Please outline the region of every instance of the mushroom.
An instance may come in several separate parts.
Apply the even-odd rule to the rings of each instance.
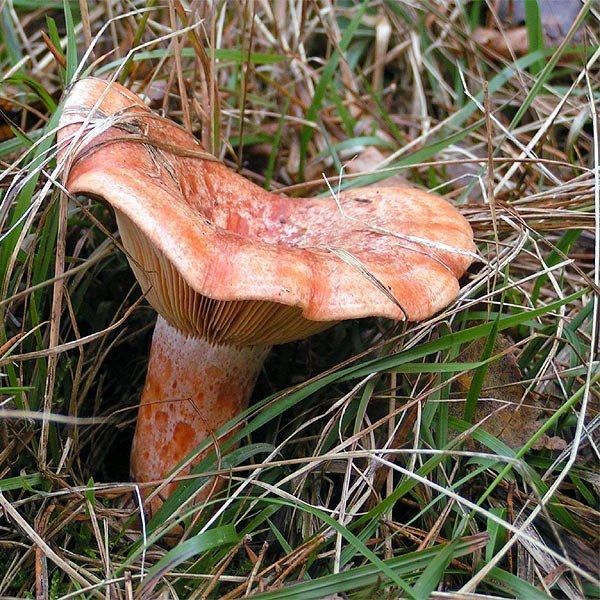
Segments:
[[[140,483],[164,479],[195,447],[246,407],[258,374],[270,346],[308,337],[342,320],[374,316],[398,320],[424,320],[448,305],[459,292],[458,280],[475,257],[472,231],[467,221],[444,198],[404,185],[355,189],[324,198],[292,198],[265,191],[209,156],[190,132],[152,112],[135,94],[118,84],[90,77],[74,84],[65,101],[59,136],[59,149],[66,162],[64,180],[68,192],[102,199],[114,209],[124,249],[142,290],[159,315],[153,337],[146,382],[142,394],[131,458],[132,477]],[[149,508],[154,512],[163,501],[154,497]],[[176,481],[165,487],[163,499],[173,491]]]

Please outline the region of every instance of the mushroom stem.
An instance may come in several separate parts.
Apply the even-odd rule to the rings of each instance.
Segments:
[[[132,447],[131,468],[134,481],[147,482],[166,478],[173,470],[197,445],[246,408],[260,369],[270,348],[263,345],[240,348],[211,344],[206,340],[185,336],[159,315],[153,336],[150,358]],[[150,503],[149,510],[153,514],[178,485],[174,481],[164,488]],[[198,456],[193,463],[179,473],[185,474],[209,452],[210,448]],[[197,499],[204,499],[210,492],[212,485],[203,487]]]

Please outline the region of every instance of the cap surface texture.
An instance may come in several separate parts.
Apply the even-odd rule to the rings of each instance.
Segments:
[[[210,157],[190,132],[150,111],[138,96],[118,84],[89,77],[74,84],[66,99],[59,134],[59,153],[67,158],[65,184],[70,192],[101,198],[114,208],[129,261],[150,303],[167,321],[188,335],[204,337],[213,342],[241,345],[281,343],[311,335],[343,319],[378,316],[401,320],[423,320],[445,307],[457,296],[460,278],[473,259],[475,250],[471,226],[452,205],[439,196],[408,186],[360,188],[321,198],[291,198],[264,190]]]

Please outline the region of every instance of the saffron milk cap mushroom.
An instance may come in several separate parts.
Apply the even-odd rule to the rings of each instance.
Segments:
[[[152,112],[135,94],[118,84],[89,77],[74,84],[65,101],[58,143],[66,162],[64,182],[69,192],[102,199],[114,209],[123,245],[143,292],[159,315],[153,338],[145,388],[142,395],[131,458],[132,477],[141,483],[163,479],[205,438],[211,435],[246,406],[269,346],[307,337],[343,320],[373,316],[412,321],[426,319],[452,302],[460,289],[458,281],[476,255],[471,227],[458,211],[441,197],[406,185],[362,188],[320,198],[291,198],[264,190],[208,155],[190,132]],[[162,490],[163,499],[174,490],[175,481]],[[155,510],[162,501],[155,497],[150,508]]]

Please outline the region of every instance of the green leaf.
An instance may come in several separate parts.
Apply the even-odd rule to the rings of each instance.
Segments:
[[[464,123],[479,109],[476,102],[471,100],[446,120],[440,134],[425,146],[389,165],[387,167],[400,169],[427,160],[449,146],[457,143],[482,126],[486,120],[482,118],[465,127]],[[490,80],[488,88],[490,96],[500,90],[510,81],[518,75],[519,71],[552,54],[552,50],[536,51],[519,59],[513,64],[506,67],[497,75]],[[356,178],[348,180],[342,184],[342,189],[346,189],[368,185],[389,177],[394,171],[389,171]],[[474,95],[478,103],[483,103],[483,92]]]
[[[31,175],[21,189],[13,206],[9,220],[9,232],[0,242],[0,276],[3,280],[0,285],[8,286],[7,278],[9,278],[8,266],[12,255],[17,250],[16,245],[24,225],[23,220],[25,212],[29,209],[41,172],[41,167],[46,160],[46,154],[54,142],[54,133],[45,138],[33,151],[34,155],[29,164]],[[60,116],[60,111],[56,111],[44,127],[44,133],[55,132]]]
[[[137,588],[136,595],[141,596],[146,593],[150,593],[164,575],[168,572],[187,560],[206,551],[226,545],[233,545],[239,541],[239,537],[233,525],[225,525],[199,534],[179,544],[171,550],[149,570],[147,574]]]
[[[489,575],[484,579],[488,584],[496,588],[508,593],[521,600],[548,600],[552,598],[536,587],[514,575],[494,566],[490,571]]]
[[[191,473],[199,476],[195,479],[181,482],[152,518],[147,528],[149,532],[165,522],[180,507],[182,503],[195,493],[208,481],[209,477],[202,474],[217,467],[218,461],[216,454],[211,452],[192,468]],[[274,448],[269,444],[251,444],[234,450],[222,458],[220,468],[224,469],[238,465],[261,453],[270,453]],[[192,453],[180,462],[185,462]],[[208,443],[212,444],[212,439],[208,439]],[[205,445],[203,443],[199,448]]]
[[[371,564],[354,568],[335,574],[325,576],[277,590],[251,596],[259,600],[318,600],[326,596],[363,589],[375,585],[381,584],[381,580],[386,581],[385,574],[374,565]],[[448,550],[448,545],[439,545],[422,551],[407,553],[401,556],[383,561],[387,568],[393,571],[396,576],[406,576],[426,568],[444,552],[444,561],[470,554],[483,545],[486,540],[485,536],[473,537],[458,539],[452,544],[452,550]]]
[[[559,263],[564,259],[563,255],[567,255],[571,247],[581,235],[581,230],[576,229],[566,231],[555,245],[555,249],[544,260],[547,267],[551,267]],[[534,306],[537,302],[541,289],[545,285],[549,278],[548,272],[541,274],[536,280],[531,295],[531,301]]]
[[[572,36],[583,23],[595,0],[587,0],[583,6],[577,18],[571,27],[571,35],[565,37],[561,44],[556,50],[552,49],[550,56],[542,70],[536,78],[526,97],[519,107],[509,126],[509,131],[513,131],[519,123],[531,105],[539,96],[542,88],[550,78],[558,61],[565,51]],[[527,55],[530,57],[537,56],[540,52],[539,50]],[[529,64],[535,64],[534,60]]]
[[[469,423],[472,423],[475,414],[476,408],[487,373],[489,364],[488,360],[492,354],[496,340],[498,330],[499,314],[494,321],[492,329],[486,341],[481,358],[483,364],[475,370],[466,398],[464,410],[464,420]]]
[[[267,519],[267,523],[268,523],[271,530],[277,540],[286,554],[291,554],[293,550],[285,538],[276,526],[272,522],[270,519]]]
[[[46,16],[46,24],[49,38],[54,46],[55,50],[64,58],[64,53],[62,49],[61,41],[55,19],[49,16]],[[64,79],[65,74],[65,70],[60,66],[58,66],[59,72]]]
[[[86,499],[93,507],[96,501],[94,487],[95,484],[92,476],[88,480],[86,487],[85,494]]]
[[[539,0],[530,0],[524,2],[525,14],[525,19],[528,36],[529,48],[530,53],[533,52],[543,50],[544,44],[543,30]],[[542,70],[543,66],[543,61],[537,61],[531,65],[531,71],[535,74]]]
[[[516,460],[520,459],[525,455],[510,448],[503,442],[479,427],[471,434],[474,439],[488,448],[500,457],[509,457]],[[520,467],[521,475],[536,491],[538,495],[543,496],[548,490],[548,486],[541,478],[535,469],[530,468],[526,462],[521,462]],[[560,504],[549,502],[548,506],[549,510],[558,520],[562,524],[570,530],[578,530],[578,525],[569,512]],[[501,472],[506,480],[511,481],[511,473],[515,463],[499,462],[495,466],[488,463],[488,468]],[[471,428],[471,424],[450,416],[449,423],[453,429],[463,432]],[[486,499],[500,480],[498,477],[484,492]],[[485,463],[485,459],[472,459],[472,462]],[[539,435],[538,431],[532,438],[538,439]],[[542,425],[543,431],[547,429],[548,425]],[[465,515],[464,526],[469,517]],[[534,443],[530,440],[527,445]],[[482,505],[482,499],[478,505]]]
[[[363,16],[369,4],[367,1],[363,1],[344,31],[337,48],[332,54],[324,68],[315,89],[312,101],[307,111],[305,118],[308,121],[316,121],[328,87],[332,79],[338,68],[339,63],[342,58],[342,53],[347,50],[359,26]],[[314,133],[314,128],[309,125],[304,125],[300,134],[300,173],[303,174],[308,145]]]
[[[255,52],[249,53],[233,48],[222,48],[213,50],[207,47],[205,50],[209,55],[214,52],[215,58],[221,62],[216,67],[222,66],[228,63],[241,64],[249,62],[256,65],[266,65],[275,64],[289,59],[287,56],[271,52],[267,53]],[[146,50],[137,52],[130,58],[130,62],[142,62],[147,60],[162,59],[173,56],[173,50],[158,48],[160,49]],[[106,73],[113,72],[125,62],[126,58],[121,58],[105,64],[92,72],[97,76]],[[181,58],[196,58],[196,52],[194,48],[183,48],[181,51]],[[146,11],[145,16],[151,13]]]
[[[44,480],[41,474],[37,473],[29,475],[23,475],[15,477],[2,479],[0,481],[0,492],[25,489],[31,490],[33,486],[40,485]]]
[[[69,85],[72,81],[78,64],[77,49],[77,38],[70,5],[68,1],[64,0],[63,8],[64,9],[66,33],[67,37],[66,56],[66,85]]]
[[[3,2],[0,11],[0,39],[5,47],[11,66],[15,66],[22,60],[23,56],[20,43],[19,42],[19,37],[15,28],[10,12],[10,4],[7,2]]]
[[[43,134],[43,129],[37,129],[28,132],[28,139],[26,145],[21,138],[14,138],[6,140],[0,143],[0,156],[8,155],[18,151],[22,148],[30,146],[30,142],[36,142]]]
[[[454,554],[460,540],[456,539],[442,548],[440,552],[429,563],[413,587],[414,596],[420,600],[428,600],[433,591],[437,588],[444,575],[447,566],[454,557]]]
[[[486,562],[490,562],[494,556],[497,548],[500,546],[504,537],[504,528],[496,521],[488,518],[487,523],[487,531],[489,536],[489,540],[486,546],[485,557]],[[506,509],[499,507],[490,507],[489,512],[500,518],[505,519],[506,515]]]
[[[278,125],[277,130],[271,144],[271,149],[266,170],[264,176],[264,185],[265,189],[270,189],[272,178],[280,148],[281,138],[284,130],[285,122],[285,117],[288,112],[290,102],[290,98],[288,96],[284,101]]]
[[[209,477],[201,474],[215,468],[217,464],[217,458],[214,452],[211,452],[195,465],[192,472],[199,476],[194,479],[180,482],[175,490],[155,513],[146,528],[149,544],[155,543],[166,532],[154,533],[159,527],[163,526],[180,507],[188,499],[194,494],[208,481]],[[259,453],[272,451],[273,447],[268,444],[253,444],[234,450],[222,458],[220,469],[238,465]],[[123,565],[122,569],[133,563],[143,552],[142,540],[140,539],[133,544]],[[206,447],[213,442],[210,437],[198,448]],[[176,526],[179,521],[171,519],[172,528]]]
[[[5,83],[12,83],[23,84],[29,88],[43,103],[48,111],[52,113],[56,110],[57,106],[53,99],[41,83],[29,76],[21,73],[16,73],[16,74],[4,80]],[[32,132],[27,132],[29,137]]]

